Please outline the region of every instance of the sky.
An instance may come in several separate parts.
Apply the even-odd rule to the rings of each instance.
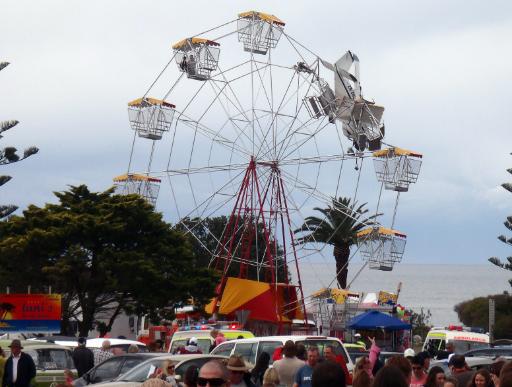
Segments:
[[[112,177],[126,171],[133,137],[127,120],[126,103],[145,91],[172,56],[171,45],[182,38],[235,19],[238,12],[254,9],[274,14],[286,21],[286,32],[322,57],[333,62],[349,49],[355,52],[361,60],[361,78],[366,96],[385,106],[386,142],[424,154],[419,181],[400,197],[398,227],[409,236],[403,263],[485,263],[489,256],[506,257],[511,251],[495,238],[506,231],[502,223],[512,212],[512,196],[499,186],[512,178],[505,170],[512,167],[512,132],[508,118],[512,84],[510,38],[512,34],[512,3],[505,1],[356,1],[193,1],[94,1],[55,0],[39,1],[3,1],[0,28],[0,60],[12,63],[0,73],[0,120],[17,119],[21,123],[0,139],[0,146],[39,147],[40,153],[23,162],[1,168],[1,173],[12,175],[14,179],[0,189],[0,202],[17,204],[22,209],[32,203],[38,205],[55,201],[52,192],[66,190],[68,185],[86,184],[93,190],[104,190],[111,185]],[[173,207],[161,196],[156,208],[171,220]],[[361,198],[373,207],[378,189],[365,187]],[[387,199],[388,209],[392,207],[392,199]]]

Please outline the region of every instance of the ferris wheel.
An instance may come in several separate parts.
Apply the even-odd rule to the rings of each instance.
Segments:
[[[161,202],[176,224],[181,223],[192,235],[194,226],[184,220],[195,219],[199,223],[210,217],[225,215],[228,219],[221,237],[216,235],[217,247],[211,250],[211,266],[223,274],[211,312],[218,312],[223,292],[237,281],[228,279],[228,270],[236,264],[239,280],[246,279],[250,270],[255,271],[257,280],[267,285],[275,297],[270,313],[280,322],[298,317],[305,311],[299,261],[311,255],[322,253],[323,247],[301,248],[295,243],[294,232],[315,207],[322,207],[342,194],[356,198],[361,178],[363,161],[369,157],[374,160],[377,183],[381,182],[381,193],[372,199],[379,202],[382,189],[396,191],[395,214],[399,195],[416,181],[421,164],[421,154],[394,147],[383,148],[384,126],[382,119],[385,108],[363,97],[360,79],[358,57],[349,50],[334,63],[324,59],[285,32],[285,22],[276,16],[256,11],[242,12],[235,19],[203,32],[183,38],[172,45],[172,57],[144,94],[128,103],[129,121],[134,132],[127,172],[113,179],[119,193],[139,193],[155,206],[160,189],[159,207]],[[388,270],[401,259],[405,246],[405,234],[393,229],[395,216],[390,227],[375,223],[358,234],[360,255],[372,268]],[[247,308],[248,302],[244,305],[235,305],[231,311]]]

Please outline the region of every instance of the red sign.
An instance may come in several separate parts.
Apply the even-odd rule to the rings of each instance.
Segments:
[[[0,294],[0,320],[61,320],[61,294]]]

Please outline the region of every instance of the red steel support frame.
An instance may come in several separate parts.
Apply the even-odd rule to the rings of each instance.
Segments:
[[[276,233],[279,223],[282,242],[284,261],[284,283],[289,286],[288,271],[286,234],[288,234],[297,273],[297,278],[300,295],[300,301],[306,322],[306,310],[293,232],[289,212],[284,183],[277,163],[257,163],[254,158],[251,158],[238,192],[235,203],[223,236],[218,247],[214,268],[218,270],[222,267],[222,278],[216,290],[218,300],[220,300],[227,280],[229,268],[234,260],[236,251],[240,250],[239,258],[240,262],[239,278],[247,278],[247,266],[251,264],[251,247],[257,237],[259,223],[263,227],[265,259],[266,263],[265,279],[270,282],[273,286],[277,286],[278,280],[277,275],[278,269],[274,262],[277,254],[277,242]],[[257,169],[258,165],[270,168],[269,176],[262,188],[258,179]],[[279,321],[279,332],[283,322]],[[276,315],[281,315],[280,311],[276,310]],[[265,209],[266,202],[269,208]],[[225,260],[222,266],[221,260]],[[267,211],[268,217],[264,216]],[[272,306],[277,309],[278,305]],[[237,247],[240,242],[241,246]]]

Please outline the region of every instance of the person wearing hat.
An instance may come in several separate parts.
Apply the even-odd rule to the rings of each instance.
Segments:
[[[229,373],[229,379],[231,387],[255,387],[254,383],[251,381],[250,376],[249,370],[245,362],[241,356],[237,355],[232,355],[229,359],[227,364],[227,368]]]
[[[178,353],[181,354],[202,354],[202,352],[198,347],[198,339],[195,337],[191,337],[188,341],[186,346],[179,349]]]
[[[80,337],[78,340],[78,346],[74,350],[72,355],[75,366],[77,370],[78,376],[79,377],[83,376],[86,373],[92,368],[94,367],[94,356],[93,351],[86,347],[86,338]]]
[[[404,352],[404,357],[409,360],[410,360],[416,355],[414,349],[410,348],[407,348]]]
[[[33,360],[31,356],[21,351],[23,348],[19,339],[14,339],[9,346],[11,350],[11,355],[6,361],[2,383],[2,387],[29,387],[32,379],[36,376],[36,368]]]
[[[361,334],[357,333],[354,335],[355,344],[361,346],[365,350],[367,349],[366,344],[362,338]]]

